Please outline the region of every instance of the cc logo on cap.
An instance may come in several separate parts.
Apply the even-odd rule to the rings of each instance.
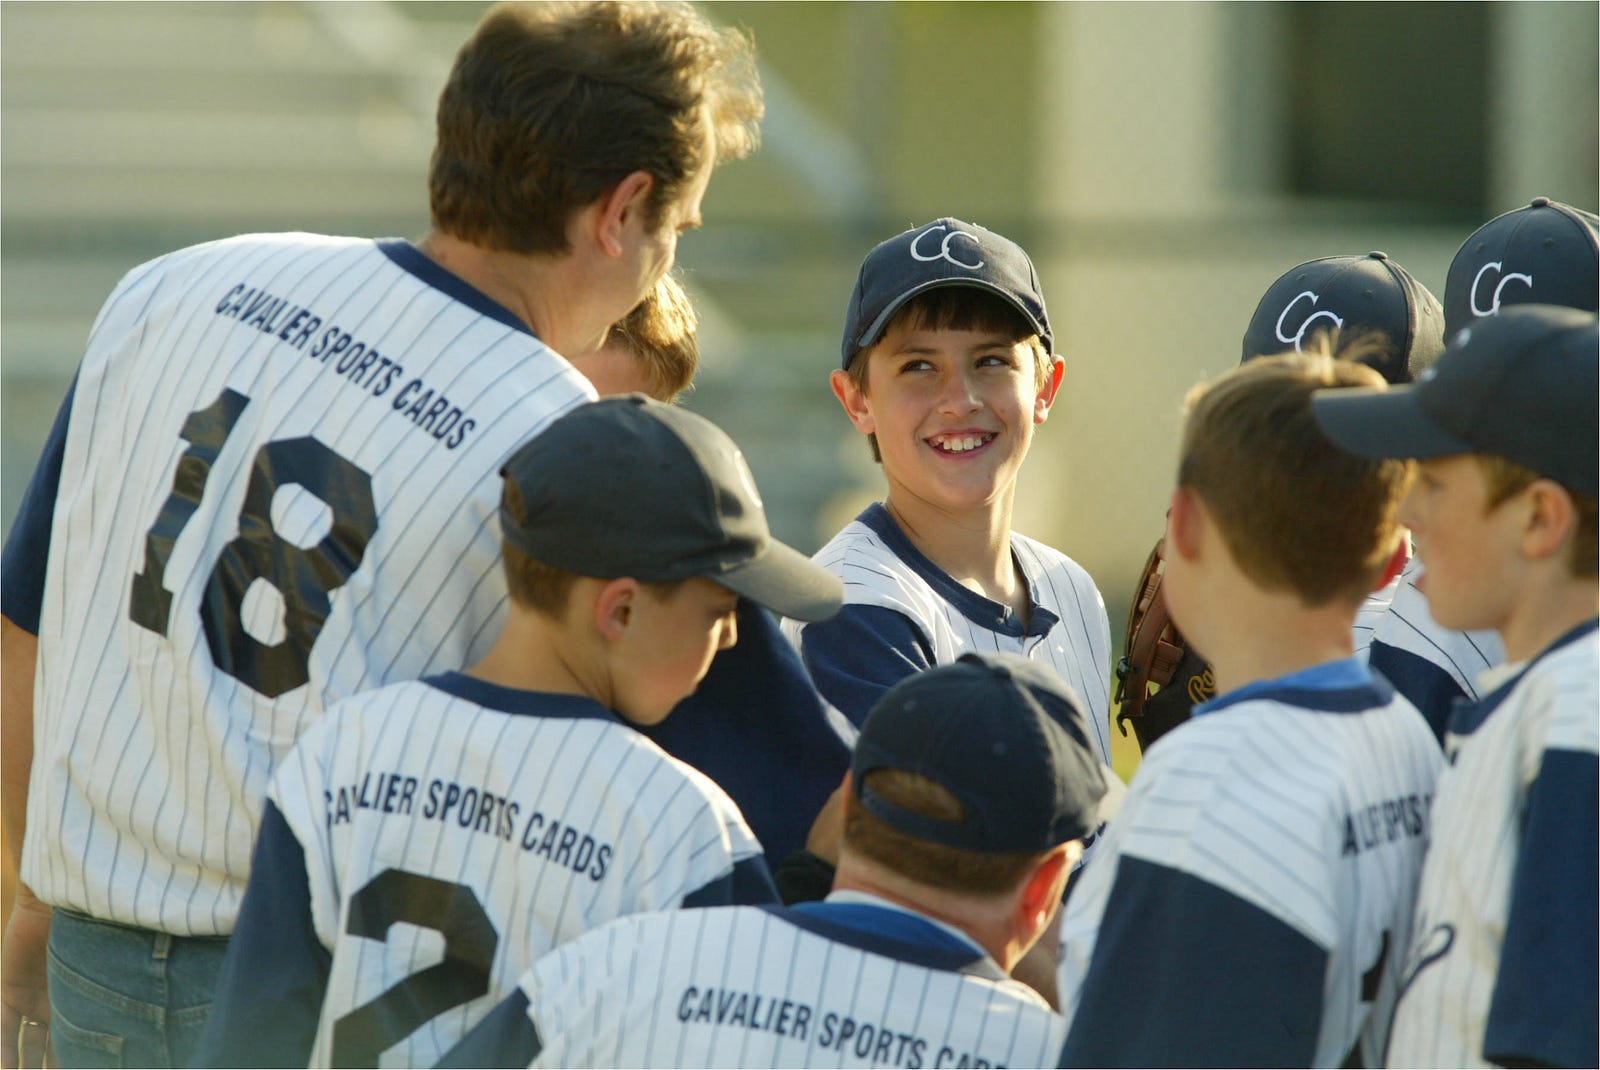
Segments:
[[[1303,291],[1295,296],[1284,308],[1277,321],[1275,328],[1276,337],[1281,342],[1287,344],[1292,343],[1296,352],[1302,352],[1302,341],[1307,331],[1317,320],[1325,318],[1331,321],[1335,327],[1342,327],[1343,319],[1329,310],[1314,311],[1302,321],[1297,331],[1292,335],[1285,334],[1284,324],[1290,313],[1301,300],[1309,298],[1312,305],[1316,305],[1320,296],[1311,291]]]
[[[978,270],[986,265],[981,258],[975,263],[964,262],[952,254],[951,247],[956,238],[965,238],[981,251],[981,247],[975,235],[957,230],[950,230],[941,241],[937,253],[925,254],[919,248],[924,238],[934,232],[948,229],[946,224],[934,224],[916,236],[910,246],[911,257],[920,262],[929,262],[942,259],[955,266],[970,270]]]
[[[1500,311],[1503,288],[1513,280],[1519,280],[1531,289],[1534,281],[1530,275],[1519,273],[1504,273],[1492,292],[1491,305],[1486,309],[1480,307],[1478,299],[1481,284],[1486,274],[1493,268],[1496,272],[1503,272],[1503,262],[1487,262],[1475,275],[1469,296],[1470,308],[1474,315],[1481,318],[1494,315]]]

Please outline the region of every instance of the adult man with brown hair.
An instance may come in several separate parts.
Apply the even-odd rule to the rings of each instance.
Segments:
[[[460,53],[442,99],[430,187],[434,226],[417,244],[303,234],[251,235],[180,250],[132,270],[105,303],[4,552],[5,812],[9,842],[22,845],[22,886],[5,945],[4,1063],[15,1065],[19,1027],[46,1020],[64,1066],[116,1054],[128,1065],[183,1065],[198,1035],[247,875],[264,789],[276,763],[329,702],[481,657],[505,609],[494,524],[500,468],[517,445],[596,392],[559,354],[593,349],[672,265],[678,232],[696,225],[714,163],[750,151],[762,105],[748,41],[675,4],[597,2],[493,9]]]

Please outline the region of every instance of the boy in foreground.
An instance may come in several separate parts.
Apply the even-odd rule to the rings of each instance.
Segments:
[[[1400,510],[1426,569],[1421,584],[1434,617],[1447,628],[1497,630],[1508,660],[1479,679],[1484,698],[1453,712],[1444,741],[1447,760],[1433,808],[1433,828],[1387,1060],[1396,1066],[1595,1065],[1599,1059],[1597,971],[1600,818],[1597,813],[1600,688],[1596,519],[1600,345],[1595,314],[1551,306],[1522,305],[1472,323],[1455,335],[1432,376],[1386,396],[1353,391],[1316,397],[1318,423],[1342,446],[1367,456],[1419,458],[1419,477]]]
[[[1346,359],[1293,354],[1251,361],[1191,393],[1167,527],[1164,587],[1174,620],[1215,671],[1217,694],[1145,755],[1120,811],[1068,903],[1062,927],[1060,1003],[1071,1024],[1061,1058],[1067,1066],[1340,1066],[1354,1053],[1373,1066],[1382,1055],[1387,1003],[1395,992],[1426,840],[1428,803],[1443,759],[1418,712],[1354,654],[1352,626],[1357,609],[1380,581],[1403,536],[1394,516],[1407,479],[1404,463],[1353,458],[1325,438],[1312,419],[1311,396],[1319,387],[1384,385],[1379,373]]]
[[[511,606],[501,635],[482,660],[468,669],[359,695],[330,709],[292,752],[273,781],[251,881],[197,1062],[202,1065],[430,1065],[494,1003],[539,954],[605,921],[630,912],[776,899],[757,842],[727,796],[703,775],[664,754],[632,727],[660,722],[699,683],[716,652],[735,644],[738,596],[798,618],[824,617],[838,607],[838,581],[769,536],[759,498],[739,450],[722,432],[699,416],[634,395],[579,407],[519,450],[507,464],[500,517]]]
[[[834,889],[825,901],[777,911],[740,907],[634,916],[592,932],[539,961],[512,994],[441,1064],[452,1066],[1044,1066],[1060,1045],[1063,1023],[1034,992],[1006,975],[1055,914],[1069,869],[1120,787],[1091,745],[1079,703],[1052,671],[1015,654],[970,654],[900,682],[879,701],[861,730],[846,793],[843,852]]]
[[[863,261],[846,317],[841,366],[829,381],[856,430],[867,436],[887,482],[887,494],[838,533],[813,559],[845,582],[845,609],[826,624],[786,623],[823,697],[859,727],[878,698],[900,679],[977,649],[1020,653],[1050,666],[1082,697],[1096,752],[1108,760],[1109,629],[1103,601],[1091,577],[1068,556],[1011,530],[1016,481],[1037,426],[1044,424],[1062,380],[1065,362],[1052,352],[1052,334],[1038,277],[1025,251],[1000,234],[947,217],[878,244]]]

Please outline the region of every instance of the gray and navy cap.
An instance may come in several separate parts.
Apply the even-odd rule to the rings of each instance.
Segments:
[[[1482,226],[1463,243],[1452,261],[1446,279],[1444,306],[1446,338],[1508,306],[1533,303],[1562,306],[1594,312],[1600,305],[1600,216],[1541,196],[1527,206],[1502,214]]]
[[[784,616],[807,621],[828,619],[843,601],[841,581],[797,551],[771,536],[755,481],[738,446],[715,424],[686,410],[635,394],[604,399],[572,409],[516,451],[500,472],[507,483],[499,512],[505,541],[541,563],[583,576],[670,582],[696,577],[707,578]]]
[[[1600,324],[1596,314],[1557,306],[1519,305],[1458,331],[1438,361],[1413,384],[1390,389],[1348,388],[1317,391],[1312,406],[1319,427],[1339,446],[1358,455],[1379,458],[1428,458],[1467,453],[1497,454],[1584,495],[1600,495]]]
[[[945,286],[970,286],[992,292],[1017,309],[1048,351],[1053,353],[1053,337],[1037,272],[1025,251],[1011,240],[975,224],[946,217],[902,233],[879,244],[863,260],[846,315],[842,346],[842,367],[847,368],[856,352],[879,341],[893,315],[908,301],[924,291]]]
[[[1290,351],[1298,352],[1320,330],[1337,329],[1346,336],[1375,330],[1385,336],[1390,344],[1381,353],[1361,359],[1391,383],[1409,383],[1436,359],[1444,347],[1443,313],[1438,299],[1406,270],[1379,250],[1360,256],[1351,255],[1322,258],[1297,265],[1276,280],[1261,300],[1243,337],[1242,362]]]
[[[852,782],[859,805],[884,823],[913,838],[980,853],[1039,852],[1094,833],[1114,811],[1126,789],[1093,748],[1080,701],[1055,672],[1021,655],[968,653],[956,661],[909,676],[879,698],[863,725],[852,756]],[[948,790],[961,803],[965,818],[959,821],[939,819],[906,809],[874,792],[864,779],[878,769],[898,769],[923,776]]]

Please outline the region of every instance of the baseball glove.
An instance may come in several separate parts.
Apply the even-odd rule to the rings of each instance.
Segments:
[[[1214,696],[1215,688],[1211,667],[1188,645],[1170,617],[1161,588],[1164,566],[1164,539],[1157,541],[1145,564],[1128,617],[1124,643],[1124,653],[1117,666],[1118,681],[1114,699],[1119,705],[1116,724],[1125,737],[1130,720],[1142,752],[1147,750],[1156,739],[1188,719],[1193,706]]]

